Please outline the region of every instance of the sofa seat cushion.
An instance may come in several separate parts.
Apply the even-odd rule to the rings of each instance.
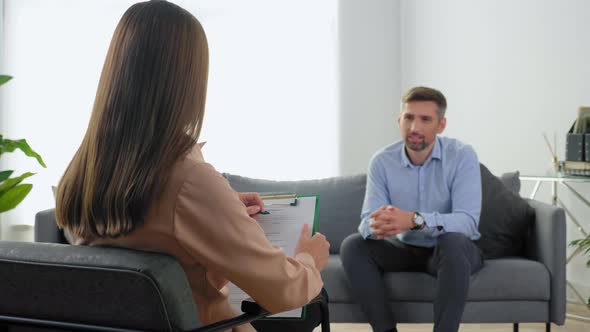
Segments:
[[[351,290],[340,259],[340,255],[330,255],[328,263],[326,267],[321,272],[322,279],[324,283],[324,287],[329,295],[329,302],[338,303],[346,303],[357,302],[352,300]]]
[[[550,297],[550,274],[544,265],[536,261],[519,258],[504,258],[500,259],[486,260],[482,269],[471,277],[468,301],[506,301],[517,300],[548,301]],[[431,302],[435,299],[436,279],[427,273],[409,272],[385,273],[386,286],[391,299],[398,301]],[[321,272],[331,303],[349,303],[354,302],[348,282],[343,269],[339,255],[331,255],[327,267]]]

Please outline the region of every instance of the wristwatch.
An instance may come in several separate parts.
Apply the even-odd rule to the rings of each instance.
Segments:
[[[421,216],[419,212],[414,212],[414,214],[412,220],[415,226],[410,229],[413,230],[420,230],[424,228],[425,226],[425,221],[423,217]]]

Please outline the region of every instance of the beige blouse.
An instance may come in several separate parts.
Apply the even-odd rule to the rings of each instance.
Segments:
[[[229,293],[224,281],[229,280],[245,291],[262,306],[272,312],[281,312],[299,307],[307,303],[319,293],[323,285],[320,274],[311,255],[302,252],[294,257],[287,257],[281,249],[271,245],[258,223],[247,214],[245,206],[225,179],[209,164],[204,161],[200,148],[196,145],[191,153],[174,167],[163,194],[157,198],[147,214],[144,224],[136,229],[129,235],[117,238],[73,239],[75,245],[110,245],[166,253],[177,258],[187,275],[201,322],[206,325],[238,315],[230,307],[227,298]],[[250,324],[239,326],[233,331],[255,331]]]

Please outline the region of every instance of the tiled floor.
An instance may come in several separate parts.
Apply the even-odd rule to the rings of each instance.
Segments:
[[[460,332],[482,332],[486,331],[497,332],[512,332],[512,324],[462,324],[460,328]],[[564,326],[560,326],[552,325],[552,332],[590,332],[590,322],[581,321],[568,318]],[[368,324],[357,324],[333,323],[331,326],[331,332],[371,332],[372,330]],[[432,331],[432,324],[399,324],[397,329],[401,332],[428,332]],[[520,324],[519,332],[545,332],[545,324]],[[568,305],[568,312],[579,315],[590,317],[590,312],[581,305]],[[317,328],[313,332],[320,332],[321,328]]]

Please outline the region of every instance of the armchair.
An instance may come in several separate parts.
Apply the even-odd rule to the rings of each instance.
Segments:
[[[163,254],[120,248],[79,246],[51,243],[32,243],[0,241],[0,322],[0,331],[13,332],[38,331],[102,331],[121,332],[144,331],[182,331],[199,332],[220,331],[265,317],[269,312],[252,302],[242,302],[243,314],[231,319],[204,326],[199,322],[191,290],[182,267],[174,258]],[[64,242],[63,236],[55,225],[53,209],[37,213],[35,240],[43,242]],[[320,295],[310,303],[319,303],[322,311],[322,331],[329,331],[327,304],[324,297]]]

